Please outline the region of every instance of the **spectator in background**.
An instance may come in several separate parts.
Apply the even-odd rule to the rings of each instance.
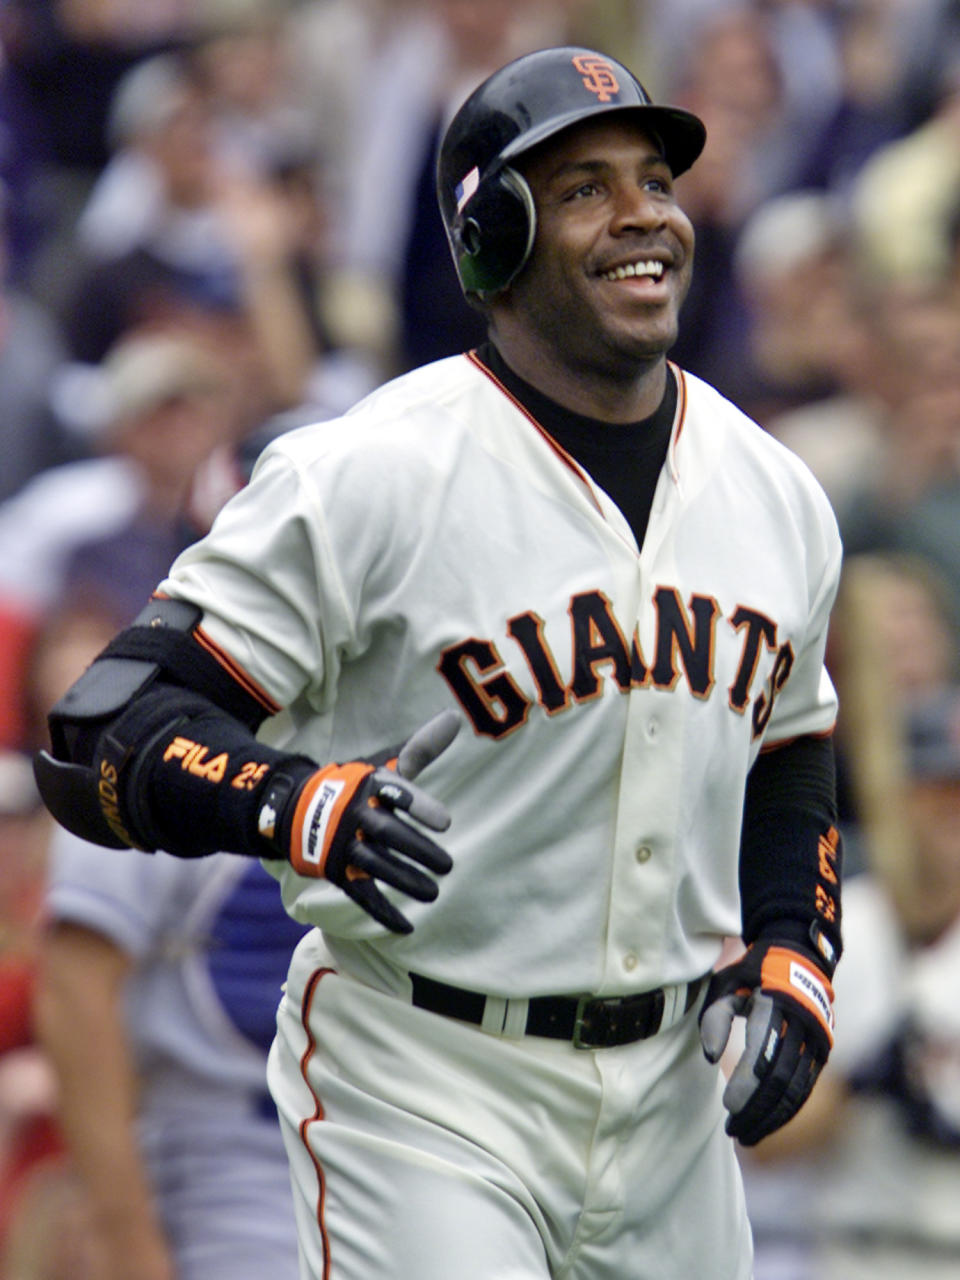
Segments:
[[[859,235],[859,248],[864,270],[885,283],[898,284],[917,290],[930,289],[949,279],[954,269],[956,250],[952,232],[954,213],[960,205],[960,49],[955,50],[956,61],[948,67],[940,84],[933,114],[916,129],[875,150],[858,171],[852,185],[851,198]],[[896,225],[907,218],[910,235],[890,235],[890,225]]]
[[[54,1068],[59,1091],[58,1115],[91,1220],[100,1280],[295,1280],[299,1272],[290,1174],[275,1113],[265,1086],[266,1055],[274,1034],[276,1008],[292,950],[304,931],[284,913],[277,884],[258,863],[230,855],[214,855],[214,871],[161,853],[151,856],[90,846],[58,827],[51,848],[47,902],[48,925],[42,939],[36,1014],[40,1040]]]
[[[849,450],[859,448],[864,427],[871,440],[875,430],[874,397],[862,393],[865,372],[869,383],[875,371],[862,320],[857,310],[846,215],[838,199],[820,191],[794,191],[766,199],[747,217],[738,234],[733,263],[735,283],[746,310],[744,365],[745,408],[750,406],[762,424],[783,440],[783,415],[803,405],[815,419],[829,400],[829,418],[815,430],[808,423],[805,437],[795,428],[791,445],[801,452],[833,499],[846,478]]]
[[[837,1034],[831,1061],[819,1083],[817,1101],[798,1120],[743,1157],[757,1243],[756,1280],[904,1280],[949,1280],[960,1269],[960,1021],[955,994],[960,977],[960,687],[902,706],[902,773],[898,789],[908,841],[899,848],[903,865],[892,884],[882,863],[851,879],[844,889],[844,959],[836,978]],[[805,1239],[778,1237],[777,1222],[797,1221],[798,1204],[804,1205]],[[778,1212],[788,1195],[791,1214]]]
[[[762,13],[748,4],[723,5],[690,33],[691,44],[669,99],[701,116],[707,128],[707,143],[697,165],[677,181],[678,199],[692,220],[697,238],[698,270],[685,303],[680,337],[670,356],[687,369],[709,381],[730,398],[747,408],[756,387],[744,358],[748,313],[734,273],[734,255],[739,232],[746,218],[770,193],[761,162],[773,136],[783,108],[783,82],[769,28]]]
[[[454,272],[436,202],[435,181],[437,147],[443,129],[467,94],[496,66],[540,44],[564,43],[574,2],[549,5],[533,0],[431,0],[402,6],[402,16],[389,27],[387,41],[373,51],[365,72],[365,101],[357,119],[356,155],[347,173],[336,253],[337,270],[330,301],[330,320],[336,339],[368,351],[382,377],[479,344],[486,332],[480,316],[465,302]]]
[[[862,869],[869,858],[875,866],[883,865],[891,884],[898,874],[909,875],[901,854],[908,837],[902,827],[898,738],[900,714],[909,703],[936,697],[939,691],[960,680],[960,618],[947,580],[923,557],[893,552],[851,555],[846,558],[828,651],[828,664],[843,699],[835,736],[839,804],[845,842],[845,865],[852,871]]]
[[[195,28],[196,34],[191,61],[206,94],[212,112],[217,154],[228,172],[268,175],[290,155],[312,150],[324,154],[313,134],[313,122],[301,94],[288,35],[290,16],[295,9],[315,6],[294,4],[286,0],[198,0]]]
[[[0,755],[0,1274],[7,1280],[19,1280],[20,1273],[8,1266],[10,1251],[16,1247],[36,1189],[61,1164],[62,1142],[54,1117],[54,1084],[49,1067],[35,1040],[31,1014],[36,969],[38,917],[44,888],[45,850],[51,828],[42,811],[28,755],[4,750]]]
[[[644,33],[649,52],[650,83],[658,88],[655,99],[674,93],[683,83],[687,67],[704,30],[716,19],[746,7],[762,13],[781,76],[793,140],[789,147],[794,155],[803,149],[812,130],[832,113],[840,94],[841,72],[837,38],[838,6],[833,0],[766,0],[760,5],[739,0],[642,0]]]
[[[74,359],[97,363],[125,330],[149,323],[167,323],[192,314],[234,316],[242,309],[237,256],[215,203],[219,177],[213,145],[212,124],[206,98],[183,57],[168,53],[139,64],[120,83],[114,101],[111,136],[116,151],[94,187],[77,223],[78,241],[85,260],[63,312],[65,333]]]
[[[283,39],[290,83],[308,119],[310,135],[324,160],[325,185],[338,226],[342,221],[345,194],[356,159],[357,144],[362,124],[371,106],[370,87],[379,55],[391,44],[412,19],[413,10],[421,0],[313,0],[308,4],[294,5],[285,17]]]
[[[755,369],[754,396],[747,401],[767,429],[806,461],[831,497],[848,555],[874,551],[912,552],[938,567],[960,607],[960,292],[952,281],[953,257],[941,249],[936,270],[920,270],[923,236],[888,234],[897,217],[887,221],[888,240],[916,247],[873,254],[861,223],[837,197],[817,191],[793,192],[766,202],[747,220],[738,240],[735,262],[742,296],[748,307],[746,366]],[[902,210],[903,226],[922,226],[932,204],[922,202]],[[898,172],[913,201],[923,189],[904,169]],[[943,215],[942,239],[953,248],[950,217]],[[897,255],[914,267],[893,268]]]
[[[63,309],[63,328],[74,360],[96,364],[127,329],[147,325],[192,326],[221,341],[244,385],[254,426],[268,414],[301,402],[321,354],[323,338],[318,321],[318,281],[324,245],[311,240],[323,224],[304,218],[304,198],[316,195],[310,186],[291,182],[290,153],[275,153],[275,167],[265,174],[228,162],[220,150],[214,103],[191,58],[167,53],[139,64],[120,84],[114,101],[113,132],[115,151],[80,216],[78,235],[85,261],[72,294]]]
[[[896,550],[918,554],[940,569],[952,592],[955,610],[960,613],[960,342],[960,298],[942,285],[929,292],[889,285],[876,295],[876,313],[887,337],[889,408],[872,473],[862,474],[839,523],[848,553],[881,550]]]
[[[120,79],[111,99],[105,137],[110,150],[76,222],[79,250],[94,263],[118,259],[167,231],[172,241],[190,243],[190,233],[199,236],[209,219],[206,214],[211,188],[213,153],[211,120],[202,87],[192,72],[187,53],[167,52],[140,61]]]
[[[807,1118],[741,1155],[756,1246],[755,1280],[861,1280],[861,1276],[943,1278],[956,1274],[960,1236],[942,1237],[948,1247],[937,1262],[936,1232],[911,1203],[910,1179],[953,1168],[956,1153],[940,1154],[926,1170],[922,1140],[911,1158],[913,1138],[894,1134],[890,1145],[864,1145],[858,1106],[853,1104],[853,1077],[887,1037],[908,1004],[914,962],[923,973],[938,971],[936,947],[928,952],[935,962],[928,970],[927,951],[957,906],[960,923],[960,827],[945,801],[932,825],[925,768],[930,708],[953,708],[934,721],[934,736],[942,740],[954,718],[960,677],[960,628],[947,587],[923,559],[896,555],[847,557],[832,625],[827,661],[840,696],[837,754],[845,850],[844,931],[847,983],[837,976],[837,1039],[824,1093]],[[897,1240],[909,1216],[916,1220],[919,1254],[906,1260]],[[863,1160],[864,1192],[857,1191],[847,1174]],[[873,1234],[885,1214],[890,1227],[884,1239]],[[805,1227],[798,1233],[788,1228],[798,1211]],[[875,1196],[884,1213],[869,1212],[865,1202]],[[860,1227],[864,1229],[864,1259],[857,1258]],[[944,1185],[955,1203],[956,1184],[948,1177]],[[889,1194],[910,1208],[891,1208]],[[844,1260],[827,1262],[839,1247]]]
[[[197,41],[188,60],[210,113],[212,149],[223,174],[215,198],[238,259],[242,299],[274,393],[272,408],[285,412],[307,402],[316,417],[337,416],[373,387],[374,374],[362,353],[334,346],[324,314],[332,227],[333,146],[326,128],[318,130],[307,103],[314,85],[303,85],[293,18],[332,8],[328,5],[293,6],[280,0],[202,0],[197,19]],[[357,66],[342,49],[347,71],[360,82]],[[336,145],[350,144],[349,128]],[[323,40],[335,40],[335,34],[324,28]],[[331,106],[329,84],[323,101]]]
[[[7,236],[8,196],[0,187],[0,401],[4,407],[0,423],[0,502],[15,494],[34,474],[83,453],[56,417],[50,399],[50,380],[65,358],[65,349],[55,316],[32,295],[11,281],[8,273]]]
[[[0,724],[5,745],[29,748],[38,729],[24,718],[23,692],[31,645],[38,627],[63,596],[67,567],[83,543],[110,572],[101,576],[101,588],[117,593],[136,575],[199,535],[189,518],[189,503],[198,468],[221,446],[234,445],[240,434],[229,367],[190,335],[151,332],[127,335],[110,354],[92,385],[84,383],[76,394],[101,423],[96,456],[46,471],[0,507],[0,540],[6,553],[0,562],[0,654]],[[99,411],[90,404],[95,396],[101,400]]]
[[[835,6],[836,46],[841,72],[840,91],[834,106],[820,128],[810,134],[797,175],[797,185],[823,189],[847,197],[861,170],[875,152],[912,131],[933,113],[935,89],[943,74],[942,61],[956,45],[957,30],[951,30],[950,0],[855,0],[851,3]]]
[[[3,70],[0,76],[1,174],[13,195],[11,233],[14,280],[51,302],[59,293],[65,253],[69,255],[76,215],[91,185],[107,158],[106,122],[112,95],[120,77],[145,57],[172,46],[186,38],[190,9],[179,0],[118,0],[6,0],[0,7],[0,41],[3,51]]]

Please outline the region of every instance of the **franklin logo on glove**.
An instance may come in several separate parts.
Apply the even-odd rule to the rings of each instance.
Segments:
[[[344,783],[328,780],[324,780],[311,797],[308,807],[308,827],[305,845],[301,851],[301,856],[304,862],[320,864],[322,853],[326,846],[326,832],[331,820],[335,801],[344,789]]]
[[[817,1010],[830,1032],[835,1028],[835,1018],[830,997],[824,984],[816,978],[810,969],[791,957],[790,964],[790,983],[800,991]]]

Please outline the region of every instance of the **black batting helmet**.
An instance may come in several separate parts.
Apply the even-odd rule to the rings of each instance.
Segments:
[[[443,138],[438,161],[438,199],[463,292],[490,295],[506,287],[527,261],[533,242],[536,224],[534,203],[528,185],[510,162],[569,126],[604,112],[634,112],[662,144],[664,157],[675,176],[689,168],[702,151],[706,135],[700,118],[682,109],[653,104],[645,89],[625,66],[595,51],[577,46],[545,49],[518,58],[494,73],[475,90],[455,115]]]

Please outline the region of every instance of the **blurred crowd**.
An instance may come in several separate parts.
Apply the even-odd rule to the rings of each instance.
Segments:
[[[846,842],[847,960],[839,968],[837,1049],[808,1108],[743,1161],[757,1240],[757,1280],[960,1275],[960,563],[960,0],[4,0],[0,5],[0,831],[0,1280],[120,1280],[98,1253],[96,1210],[72,1166],[59,1111],[64,1086],[54,1035],[32,1015],[45,974],[51,828],[34,791],[29,756],[46,743],[45,712],[108,638],[135,616],[176,552],[203,532],[272,436],[302,422],[336,416],[388,376],[479,342],[480,318],[462,300],[434,202],[433,174],[440,131],[467,93],[495,66],[537,45],[586,42],[632,66],[655,99],[691,108],[707,123],[707,149],[677,191],[697,230],[697,268],[673,359],[721,390],[808,463],[834,503],[847,558],[831,639],[830,665],[842,705],[837,734],[841,823]]]

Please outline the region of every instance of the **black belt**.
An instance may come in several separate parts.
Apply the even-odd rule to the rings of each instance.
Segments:
[[[663,988],[641,994],[616,997],[537,996],[529,999],[523,1033],[570,1041],[578,1048],[606,1048],[631,1043],[651,1036],[680,1020],[693,1007],[709,975],[704,975],[682,987],[671,989],[670,1012],[665,1020],[667,994]],[[411,973],[413,1006],[477,1025],[484,1025],[489,997]]]

